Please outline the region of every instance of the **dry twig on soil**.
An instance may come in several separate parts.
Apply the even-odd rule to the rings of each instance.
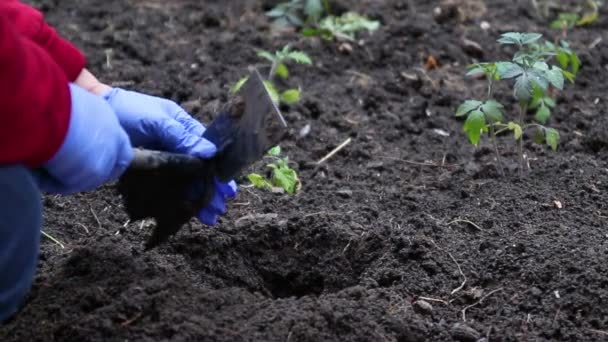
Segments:
[[[486,231],[480,227],[480,226],[469,220],[463,219],[457,219],[447,223],[447,225],[451,225],[457,223],[466,223],[472,226],[478,230],[481,231]]]
[[[451,291],[451,295],[453,295],[459,291],[463,289],[467,281],[467,279],[461,268],[460,264],[458,262],[451,253],[443,249],[436,244],[434,240],[430,239],[430,240],[436,248],[448,254],[449,256],[453,261],[456,265],[460,274],[463,278],[463,281],[460,286],[456,288]]]
[[[480,300],[475,303],[468,306],[467,306],[461,310],[462,314],[463,321],[467,322],[466,321],[466,311],[471,308],[480,304],[487,298],[493,294],[500,291],[503,291],[503,288],[501,287],[491,291],[480,299]]]
[[[342,143],[330,152],[325,156],[315,163],[318,165],[320,165],[332,157],[341,150],[349,144],[352,140],[353,139],[349,138]]]

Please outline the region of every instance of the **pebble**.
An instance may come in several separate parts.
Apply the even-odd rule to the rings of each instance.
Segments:
[[[479,332],[465,324],[457,323],[452,326],[451,333],[452,336],[455,340],[463,342],[474,342],[480,339],[481,335]]]
[[[417,300],[413,303],[414,309],[415,311],[421,314],[425,314],[426,315],[431,314],[433,310],[433,306],[429,303],[427,301],[421,300]]]

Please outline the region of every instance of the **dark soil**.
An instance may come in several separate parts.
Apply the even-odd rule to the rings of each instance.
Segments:
[[[68,197],[46,196],[44,230],[64,242],[65,250],[47,240],[43,241],[38,275],[24,310],[0,330],[1,341],[123,341],[127,340],[296,341],[594,341],[608,340],[608,118],[606,114],[608,53],[606,12],[594,26],[572,30],[569,37],[585,65],[576,83],[561,94],[551,124],[561,132],[561,146],[557,153],[528,143],[525,147],[531,167],[523,179],[517,178],[515,144],[507,135],[500,142],[509,175],[499,177],[489,142],[474,149],[461,133],[461,122],[453,117],[454,108],[465,98],[483,96],[483,82],[462,78],[465,65],[475,60],[506,59],[510,53],[493,42],[504,31],[541,31],[554,38],[526,7],[527,1],[496,0],[486,2],[488,10],[445,8],[439,17],[432,14],[439,1],[352,1],[352,8],[382,20],[382,28],[350,52],[338,43],[299,40],[295,34],[271,35],[262,11],[269,7],[261,1],[45,0],[36,2],[47,14],[48,20],[86,52],[92,70],[104,81],[177,100],[203,121],[208,123],[230,87],[256,59],[256,48],[275,49],[289,42],[313,55],[315,68],[294,67],[292,83],[302,85],[306,95],[300,105],[283,109],[292,130],[283,148],[300,172],[304,188],[294,197],[248,188],[246,179],[228,213],[216,227],[204,227],[194,222],[158,249],[142,252],[153,225],[146,222],[129,222],[112,185],[91,193]],[[354,141],[319,169],[310,166],[349,136]],[[428,55],[436,57],[440,68],[422,72]],[[463,47],[464,38],[480,43],[481,49]],[[511,93],[503,87],[500,99],[508,103]],[[311,133],[301,138],[299,131],[308,124]],[[487,32],[480,28],[481,20],[491,24]],[[258,162],[253,169],[263,171],[265,162]],[[604,41],[588,47],[604,35]]]

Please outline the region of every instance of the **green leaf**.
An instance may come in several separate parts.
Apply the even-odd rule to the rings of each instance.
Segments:
[[[537,144],[543,144],[545,141],[545,137],[543,129],[539,128],[536,128],[532,137],[533,141]]]
[[[459,106],[456,112],[455,116],[459,117],[467,114],[473,110],[478,108],[482,103],[481,101],[473,100],[468,100]]]
[[[306,0],[306,2],[304,8],[304,12],[307,17],[308,20],[311,21],[316,22],[320,19],[322,15],[324,10],[323,5],[321,0]]]
[[[280,96],[280,101],[288,105],[291,105],[296,103],[300,101],[301,92],[299,90],[295,89],[291,89],[284,91]]]
[[[275,70],[275,74],[284,79],[288,78],[289,77],[289,73],[288,69],[284,63],[279,63],[276,68]]]
[[[237,81],[238,82],[234,84],[229,91],[229,93],[233,95],[237,93],[242,87],[248,79],[248,76],[246,76]]]
[[[516,77],[520,75],[524,72],[523,68],[517,64],[510,62],[497,62],[496,64],[495,62],[496,68],[496,72],[500,75],[501,79],[508,79]]]
[[[581,62],[578,56],[574,53],[573,52],[570,56],[570,62],[572,65],[572,73],[575,75],[577,75],[578,71],[580,70]]]
[[[552,150],[556,151],[560,140],[560,136],[558,131],[552,128],[546,128],[545,130],[546,144],[551,147]]]
[[[536,61],[533,65],[533,68],[540,70],[545,71],[549,70],[549,66],[545,61],[539,60],[540,61]]]
[[[552,86],[558,89],[562,90],[564,85],[564,75],[559,67],[555,66],[552,66],[550,70],[545,71],[545,76],[546,78]]]
[[[521,40],[522,44],[526,45],[527,44],[531,44],[535,42],[541,38],[542,36],[542,34],[538,33],[524,33],[523,35],[522,33]]]
[[[570,62],[570,54],[567,52],[563,50],[559,50],[556,56],[556,59],[560,65],[562,69],[566,69],[568,66]]]
[[[528,74],[525,72],[519,76],[516,80],[514,87],[514,97],[520,102],[526,102],[530,101],[531,96],[533,87],[533,81]]]
[[[281,153],[281,149],[280,145],[278,145],[273,147],[266,153],[270,156],[278,157]]]
[[[486,71],[483,67],[477,66],[470,68],[465,75],[465,76],[469,77],[472,76],[476,76],[481,73],[486,73]]]
[[[274,18],[283,16],[286,14],[286,10],[285,7],[278,6],[267,12],[266,11],[265,15]]]
[[[481,107],[481,109],[484,113],[491,123],[495,123],[503,121],[503,114],[501,110],[504,106],[498,102],[494,100],[487,100]]]
[[[554,108],[556,104],[554,99],[548,96],[543,98],[543,101],[545,105],[551,108]]]
[[[266,80],[263,82],[266,88],[267,89],[272,100],[275,104],[278,104],[280,100],[280,97],[278,92],[275,86],[270,81]]]
[[[287,18],[290,23],[296,26],[303,26],[304,24],[302,20],[297,16],[291,13],[287,13],[285,17]]]
[[[521,34],[516,32],[508,32],[501,35],[497,42],[501,44],[520,44],[521,42]]]
[[[292,51],[287,54],[286,59],[289,59],[301,64],[311,65],[312,61],[310,57],[305,53],[301,51]]]
[[[545,124],[550,116],[551,113],[549,108],[543,104],[543,105],[540,106],[536,112],[535,116],[535,120],[541,124]]]
[[[267,51],[263,50],[259,50],[257,54],[258,56],[267,60],[271,62],[274,62],[277,58],[275,55]]]
[[[565,78],[569,80],[572,83],[574,83],[575,75],[570,72],[566,71],[567,70],[562,70],[562,72]]]
[[[536,84],[534,84],[532,94],[532,98],[530,103],[530,107],[533,108],[537,108],[542,102],[542,101],[545,96],[545,92],[541,87]]]
[[[515,140],[519,140],[522,136],[523,134],[523,130],[522,127],[518,124],[514,122],[509,122],[507,128],[512,131],[513,131]]]
[[[484,113],[479,110],[473,110],[468,116],[464,124],[463,129],[467,134],[470,142],[474,145],[477,146],[480,140],[482,132],[487,131],[487,127]]]
[[[257,188],[272,188],[272,184],[266,180],[263,176],[260,175],[255,173],[250,173],[247,177],[250,182]]]
[[[273,168],[272,185],[282,188],[289,194],[293,194],[297,191],[300,181],[297,175],[296,171],[290,168],[286,164]]]
[[[536,33],[527,33],[509,32],[501,35],[501,37],[497,40],[501,44],[510,44],[525,45],[533,43],[542,37],[542,34]]]

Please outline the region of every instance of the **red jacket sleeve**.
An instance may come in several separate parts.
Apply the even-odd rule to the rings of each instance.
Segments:
[[[69,89],[69,82],[64,72],[43,48],[20,34],[0,6],[0,164],[24,164],[30,167],[38,167],[53,157],[62,144],[68,128],[71,109],[71,101]]]
[[[0,0],[0,12],[5,14],[19,33],[35,42],[43,48],[55,61],[63,70],[69,81],[74,81],[85,66],[86,60],[83,54],[73,45],[58,35],[56,31],[46,23],[41,12],[17,0]]]

